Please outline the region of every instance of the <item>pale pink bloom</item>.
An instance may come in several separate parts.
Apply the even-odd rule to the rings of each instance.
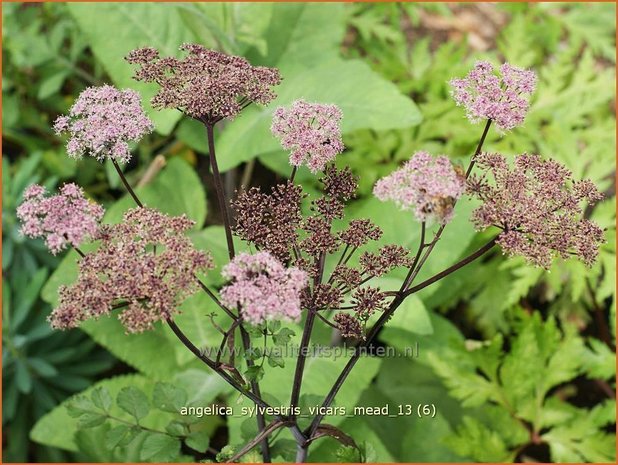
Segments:
[[[311,172],[322,171],[328,163],[334,160],[336,156],[345,149],[341,137],[340,122],[342,118],[342,111],[335,105],[309,103],[299,99],[288,108],[281,107],[277,108],[273,116],[271,130],[274,136],[280,139],[282,147],[287,150],[291,150],[290,163],[295,166],[307,165]]]
[[[121,309],[118,317],[129,332],[136,333],[152,328],[155,321],[170,319],[179,312],[178,308],[186,298],[198,290],[198,283],[194,273],[211,269],[213,265],[211,256],[196,249],[185,234],[195,223],[185,216],[172,217],[149,208],[136,208],[125,213],[122,223],[102,227],[96,238],[100,243],[96,251],[88,253],[79,262],[79,273],[77,281],[70,286],[60,287],[60,303],[50,316],[51,327],[62,329],[73,328],[89,318],[97,318],[108,314],[115,308]]]
[[[498,128],[504,131],[510,130],[522,124],[529,109],[529,97],[535,90],[537,79],[536,74],[532,71],[519,68],[506,63],[501,66],[497,75],[492,64],[486,61],[479,61],[465,78],[450,80],[452,88],[451,94],[458,105],[465,107],[467,117],[474,123],[488,119],[492,120]]]
[[[82,189],[74,183],[62,185],[59,194],[46,197],[46,189],[39,185],[31,185],[24,193],[24,201],[17,209],[17,216],[22,223],[21,233],[31,238],[44,237],[47,246],[51,253],[56,254],[70,245],[77,247],[97,234],[99,223],[104,213],[104,209],[99,205],[86,199]]]
[[[298,321],[301,313],[301,306],[300,293],[307,284],[307,273],[295,267],[286,268],[281,262],[268,252],[263,251],[252,255],[245,253],[239,254],[227,265],[223,269],[221,274],[231,282],[221,289],[221,301],[226,305],[232,307],[240,306],[243,319],[254,325],[270,320]]]
[[[563,165],[553,160],[544,160],[538,155],[521,154],[515,157],[514,166],[510,167],[504,155],[483,153],[477,159],[477,165],[483,173],[482,177],[472,176],[468,183],[468,192],[480,199],[482,203],[472,214],[472,221],[478,230],[496,226],[501,229],[497,242],[507,254],[524,256],[531,263],[546,268],[550,267],[555,256],[566,258],[574,256],[590,266],[597,258],[599,245],[604,242],[603,231],[598,225],[584,217],[584,204],[592,205],[604,197],[589,180],[574,181],[571,172]]]
[[[70,137],[67,143],[67,153],[74,158],[80,158],[85,154],[92,156],[101,161],[107,158],[120,162],[128,162],[131,156],[128,142],[136,142],[153,130],[153,124],[143,111],[139,95],[135,91],[127,89],[120,90],[108,85],[97,87],[91,87],[84,90],[71,108],[68,115],[58,117],[53,126],[58,135],[68,133]]]
[[[377,182],[374,188],[374,196],[383,201],[391,200],[404,210],[412,210],[419,221],[434,219],[443,225],[453,217],[453,207],[455,202],[465,192],[465,177],[455,169],[448,157],[444,156],[432,156],[426,152],[421,151],[416,153],[402,167]]]

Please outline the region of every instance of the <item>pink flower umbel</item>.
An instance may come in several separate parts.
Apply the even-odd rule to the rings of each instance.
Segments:
[[[420,221],[434,220],[444,225],[453,217],[453,208],[455,201],[461,197],[465,190],[465,177],[455,169],[448,157],[444,156],[433,157],[429,153],[421,151],[414,154],[410,160],[405,163],[403,167],[378,181],[374,188],[374,196],[383,201],[392,200],[404,210],[412,210],[416,218]]]
[[[494,225],[503,230],[497,242],[508,255],[521,255],[534,264],[548,269],[556,255],[565,258],[576,256],[589,266],[595,261],[600,244],[604,242],[603,230],[590,220],[585,219],[582,203],[593,204],[603,198],[591,181],[573,181],[571,172],[557,161],[543,160],[537,155],[522,154],[516,157],[514,167],[510,167],[503,155],[484,153],[477,158],[477,165],[486,172],[482,177],[471,176],[468,187],[469,192],[484,203],[472,214],[472,220],[479,231]]]
[[[128,143],[138,141],[153,130],[153,125],[142,109],[139,93],[129,89],[121,90],[109,85],[105,85],[98,87],[91,87],[84,90],[70,109],[68,116],[59,116],[54,123],[54,129],[58,135],[68,133],[70,137],[67,143],[67,153],[74,158],[81,158],[85,153],[101,161],[107,158],[120,162],[128,162],[131,156]]]
[[[452,79],[450,83],[452,87],[451,93],[458,106],[463,106],[466,110],[466,115],[471,122],[476,123],[485,119],[491,119],[499,129],[506,131],[510,130],[522,124],[529,108],[529,97],[535,90],[537,78],[533,71],[522,69],[505,63],[501,66],[497,76],[492,64],[485,61],[479,61],[464,79]]]
[[[252,66],[245,58],[229,55],[195,44],[184,44],[179,48],[189,54],[181,60],[171,57],[161,58],[157,50],[150,47],[133,50],[126,58],[128,62],[139,66],[134,77],[137,81],[156,82],[161,88],[152,100],[153,107],[160,109],[168,108],[180,110],[189,116],[212,123],[224,118],[234,118],[247,104],[254,103],[265,105],[274,99],[275,95],[271,88],[281,82],[279,71],[274,68]]]
[[[195,224],[185,216],[172,217],[149,208],[138,208],[127,211],[121,224],[102,227],[96,238],[100,241],[100,247],[80,260],[78,279],[72,286],[60,288],[60,305],[50,314],[51,327],[62,329],[77,327],[84,320],[109,314],[115,308],[122,308],[119,318],[129,332],[134,333],[150,329],[155,321],[170,319],[177,311],[177,307],[199,287],[194,273],[211,269],[214,265],[209,254],[196,250],[184,233]]]
[[[296,167],[306,164],[312,173],[324,170],[325,166],[345,149],[341,137],[340,122],[342,118],[342,111],[335,105],[309,103],[299,99],[288,108],[280,107],[274,112],[271,130],[273,135],[280,139],[282,147],[287,150],[291,150],[290,163]]]
[[[85,241],[96,235],[99,227],[99,222],[104,213],[104,209],[99,205],[86,199],[82,189],[75,184],[71,183],[62,186],[58,194],[46,198],[46,189],[38,184],[31,185],[24,193],[24,201],[17,209],[17,216],[22,223],[21,233],[31,238],[43,237],[50,252],[55,255],[70,245],[77,247]]]
[[[232,282],[221,289],[221,301],[226,305],[232,307],[239,305],[243,319],[254,325],[270,320],[281,320],[296,321],[300,318],[301,308],[300,293],[307,284],[307,274],[303,271],[294,267],[287,268],[270,253],[262,251],[252,255],[245,253],[239,254],[227,265],[223,269],[221,274]]]

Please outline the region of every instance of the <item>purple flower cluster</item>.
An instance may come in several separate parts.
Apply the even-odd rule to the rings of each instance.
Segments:
[[[99,223],[105,211],[101,206],[86,199],[83,190],[75,184],[69,183],[61,187],[59,194],[47,197],[45,188],[36,184],[30,186],[24,193],[24,201],[17,209],[17,216],[22,223],[21,233],[29,237],[44,237],[47,246],[51,253],[55,255],[70,245],[77,247],[85,241],[95,236],[99,228]]]
[[[312,173],[320,171],[340,153],[345,149],[341,137],[340,122],[342,118],[342,111],[335,105],[309,103],[302,100],[298,100],[292,104],[290,108],[278,107],[274,114],[271,129],[273,135],[280,139],[282,147],[287,150],[291,150],[290,163],[296,167],[306,164]]]
[[[522,124],[529,108],[529,97],[535,90],[537,78],[535,72],[516,67],[506,63],[502,64],[497,75],[492,64],[486,61],[479,61],[464,79],[451,79],[452,95],[458,105],[464,107],[468,118],[475,123],[485,119],[491,119],[502,131],[508,131]]]
[[[415,153],[411,159],[405,163],[403,167],[378,181],[374,188],[374,195],[382,201],[393,200],[404,210],[413,210],[415,217],[420,221],[426,221],[432,219],[442,224],[446,224],[453,217],[453,207],[455,202],[465,192],[465,176],[453,166],[448,157],[444,156],[433,157],[429,153],[421,151]]]
[[[270,320],[286,320],[297,321],[300,317],[301,310],[300,293],[307,284],[307,274],[303,271],[294,267],[287,268],[270,253],[263,251],[252,255],[245,253],[239,254],[227,265],[223,269],[221,274],[232,282],[222,288],[220,293],[222,302],[226,305],[231,307],[240,306],[241,313],[244,320],[254,325]]]
[[[482,205],[472,213],[472,221],[479,230],[495,225],[503,230],[498,239],[498,244],[510,255],[521,255],[534,264],[548,269],[556,255],[565,258],[575,255],[589,266],[595,261],[600,244],[604,242],[603,230],[593,222],[584,218],[582,203],[594,204],[603,197],[591,181],[573,181],[571,172],[555,160],[543,160],[537,155],[520,154],[515,158],[514,167],[510,167],[503,155],[483,153],[477,159],[477,165],[485,172],[482,177],[472,176],[468,183],[468,191],[482,201]],[[491,184],[486,178],[492,178]]]
[[[67,151],[70,157],[81,158],[84,154],[88,154],[100,161],[109,158],[118,162],[128,162],[131,156],[128,143],[138,141],[153,130],[153,124],[143,111],[139,94],[130,89],[120,90],[110,85],[105,85],[98,87],[91,87],[84,90],[70,109],[68,116],[59,116],[54,123],[54,129],[58,135],[68,132],[70,137],[67,143]]]
[[[242,239],[252,243],[261,250],[267,250],[278,259],[284,262],[288,261],[291,249],[298,239],[298,229],[302,220],[301,209],[301,201],[303,197],[302,187],[289,182],[284,184],[279,184],[273,187],[270,194],[264,193],[256,187],[240,192],[232,204],[236,214],[236,224],[233,231]]]
[[[194,118],[213,123],[224,118],[233,118],[249,103],[267,104],[274,99],[275,95],[271,88],[281,82],[279,71],[274,68],[252,66],[245,58],[229,55],[209,49],[197,44],[183,44],[179,49],[188,53],[186,57],[182,59],[171,57],[160,58],[158,50],[150,47],[133,50],[126,58],[128,62],[139,66],[134,77],[137,81],[156,82],[161,88],[152,100],[152,105],[159,109],[169,108],[177,109]]]
[[[155,321],[170,319],[178,311],[177,307],[199,287],[194,273],[213,268],[211,256],[195,249],[191,242],[184,234],[194,223],[185,216],[171,217],[150,208],[138,208],[127,211],[121,224],[102,227],[96,238],[101,242],[97,251],[87,254],[79,263],[79,273],[77,281],[72,286],[60,288],[60,303],[50,316],[52,327],[61,329],[74,328],[86,319],[109,314],[115,308],[124,308],[118,317],[129,332],[134,333],[150,329]]]

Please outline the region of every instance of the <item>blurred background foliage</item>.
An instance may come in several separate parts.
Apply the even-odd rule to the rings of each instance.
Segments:
[[[534,68],[541,78],[525,125],[504,137],[491,131],[485,148],[507,154],[533,152],[558,159],[580,177],[592,178],[606,194],[606,200],[587,213],[607,229],[607,240],[592,270],[574,261],[557,261],[549,273],[496,253],[424,291],[397,314],[380,335],[380,342],[402,350],[419,343],[420,357],[363,358],[337,399],[339,406],[369,405],[435,403],[438,412],[434,419],[376,417],[328,418],[362,444],[362,458],[326,438],[315,444],[309,459],[324,461],[615,461],[615,4],[305,4],[3,3],[3,461],[134,461],[140,458],[129,446],[106,450],[101,439],[107,425],[80,431],[61,403],[70,395],[96,385],[116,392],[130,384],[151,393],[155,380],[175,381],[197,405],[237,402],[227,386],[193,360],[165,329],[128,337],[113,318],[85,324],[80,330],[53,334],[44,320],[57,299],[57,286],[74,279],[74,255],[51,257],[41,243],[20,237],[14,211],[26,186],[36,181],[51,187],[74,180],[108,208],[106,221],[117,221],[130,204],[111,168],[89,159],[72,161],[49,126],[85,87],[105,83],[138,89],[158,130],[140,144],[125,171],[147,202],[169,213],[186,213],[198,223],[191,235],[197,246],[212,250],[220,266],[226,256],[208,170],[205,139],[200,127],[175,112],[153,112],[147,102],[155,88],[131,81],[132,70],[122,58],[130,49],[147,44],[174,55],[182,42],[192,41],[249,58],[253,63],[279,67],[284,77],[277,100],[267,108],[252,108],[217,134],[218,153],[229,193],[242,186],[272,184],[290,173],[287,159],[268,130],[272,110],[297,98],[335,103],[343,108],[346,151],[339,161],[361,175],[361,194],[349,209],[351,217],[369,217],[385,229],[384,241],[415,243],[419,225],[369,196],[373,183],[419,150],[444,153],[465,164],[482,130],[468,123],[448,95],[448,79],[464,75],[477,58]],[[483,242],[466,221],[471,204],[463,202],[424,274],[435,272]],[[210,437],[210,455],[149,456],[151,461],[211,458],[226,444],[238,445],[249,438],[254,424],[237,418],[206,417],[200,420]],[[216,333],[204,311],[209,305],[200,294],[186,302],[179,323],[199,346],[216,345]],[[308,399],[316,403],[345,360],[314,359],[307,370]],[[265,376],[262,389],[283,405],[287,400],[293,363]],[[272,444],[278,460],[292,460],[289,436],[283,431]],[[178,418],[170,413],[149,415],[144,424],[156,427]],[[316,179],[301,169],[297,177],[312,193]],[[328,343],[330,333],[324,328],[315,340]],[[215,269],[207,278],[213,286],[221,283]]]

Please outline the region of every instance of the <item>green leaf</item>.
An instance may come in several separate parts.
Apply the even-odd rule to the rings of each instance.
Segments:
[[[139,334],[127,335],[124,328],[117,318],[113,316],[83,323],[81,328],[97,342],[106,348],[118,358],[146,374],[150,375],[155,379],[165,379],[171,373],[177,372],[179,368],[176,358],[175,351],[186,351],[182,344],[167,337],[161,327]],[[152,353],[157,353],[157,357],[152,357]]]
[[[118,407],[130,414],[138,421],[146,416],[149,412],[149,404],[146,395],[139,389],[133,386],[129,386],[122,389],[119,393],[116,400]]]
[[[194,37],[184,25],[175,8],[171,8],[167,5],[150,3],[76,3],[66,5],[84,35],[94,54],[116,85],[122,88],[129,87],[138,90],[144,97],[144,102],[149,101],[157,89],[157,85],[138,83],[132,79],[134,68],[126,62],[122,59],[133,49],[149,45],[156,48],[164,55],[177,56],[179,46],[183,43],[192,41]],[[171,110],[155,111],[148,105],[144,105],[160,134],[169,134],[181,115],[177,112]],[[114,40],[109,40],[112,33]]]
[[[106,434],[105,440],[105,444],[107,448],[111,450],[119,446],[127,446],[136,438],[140,431],[139,427],[131,427],[127,425],[117,425],[109,430]]]
[[[343,463],[356,463],[361,462],[361,458],[360,453],[356,448],[349,446],[341,446],[336,450],[335,454],[338,462]]]
[[[255,366],[248,367],[246,371],[244,373],[248,381],[254,381],[259,382],[263,377],[265,372],[263,367],[259,365],[253,365]]]
[[[29,393],[32,388],[32,379],[28,370],[27,364],[20,360],[16,360],[16,371],[15,382],[17,387],[20,392],[25,393]]]
[[[58,92],[61,88],[64,82],[69,74],[69,72],[65,70],[61,70],[45,78],[41,83],[38,90],[38,97],[41,101],[49,97]]]
[[[91,395],[91,398],[94,405],[105,412],[109,412],[112,405],[112,398],[109,392],[106,388],[102,387],[97,387],[99,388],[94,389]]]
[[[269,322],[267,326],[269,331],[273,333],[276,333],[281,327],[281,321],[279,320],[273,320]]]
[[[181,445],[179,439],[165,434],[155,433],[149,433],[144,442],[140,454],[140,459],[145,461],[160,462],[172,462],[179,454]]]
[[[164,213],[175,216],[185,214],[196,223],[195,229],[200,229],[205,220],[207,211],[206,196],[203,185],[195,171],[189,164],[180,158],[173,158],[168,160],[166,165],[154,179],[154,180],[145,186],[135,188],[136,193],[145,206],[155,208]],[[135,208],[135,204],[132,198],[127,194],[107,210],[104,220],[110,223],[120,222],[124,213],[131,208]]]
[[[30,438],[35,442],[72,451],[77,450],[75,439],[75,434],[78,430],[75,418],[70,415],[67,406],[75,402],[75,397],[65,401],[38,420],[30,434]],[[92,391],[98,387],[103,387],[110,391],[112,398],[116,397],[121,389],[129,385],[143,390],[147,392],[152,392],[153,384],[149,379],[141,375],[134,374],[115,377],[98,382],[92,387],[82,392],[79,397],[87,408],[97,410],[90,398]],[[171,414],[157,411],[153,411],[140,423],[144,426],[157,429],[163,429],[171,419]],[[132,417],[116,405],[112,405],[110,415],[129,421],[134,421]]]
[[[44,359],[34,357],[36,358],[29,358],[28,363],[33,370],[39,375],[44,378],[54,377],[54,376],[58,375],[58,370],[51,364]]]
[[[186,435],[186,427],[185,423],[182,422],[177,420],[172,420],[165,428],[166,432],[174,436],[182,436]]]
[[[364,62],[353,60],[327,63],[289,76],[284,75],[284,80],[277,99],[265,109],[248,109],[228,126],[216,142],[221,171],[225,171],[256,156],[281,149],[278,142],[271,134],[269,130],[274,109],[278,106],[288,106],[295,100],[302,97],[308,101],[337,104],[343,112],[342,127],[343,133],[365,128],[377,130],[410,127],[419,124],[422,118],[417,108],[410,99],[400,94],[394,85],[378,76]],[[298,89],[302,89],[300,96]]]
[[[288,328],[281,328],[277,334],[273,334],[272,338],[275,345],[280,346],[284,346],[288,344],[291,340],[292,336],[294,336],[295,332]]]
[[[514,458],[501,436],[500,432],[489,428],[474,418],[468,416],[464,417],[462,425],[457,430],[457,434],[446,439],[445,442],[452,450],[465,457],[469,457],[478,462],[511,462]]]
[[[345,7],[339,4],[282,3],[273,5],[270,22],[263,35],[266,42],[266,55],[255,49],[248,51],[247,56],[253,63],[268,66],[275,66],[282,70],[285,76],[291,75],[296,72],[312,68],[321,64],[337,60],[340,55],[339,48],[345,33]]]
[[[186,406],[187,402],[187,393],[183,390],[169,383],[157,382],[153,391],[153,405],[157,408],[161,410],[174,413],[178,413],[182,407]]]
[[[268,358],[268,364],[272,367],[279,367],[283,368],[285,365],[285,361],[281,355],[273,351],[269,353]]]
[[[207,431],[204,430],[191,433],[185,440],[185,444],[189,447],[201,453],[205,453],[209,447],[210,441],[210,437]]]
[[[422,300],[417,296],[413,294],[406,298],[399,308],[395,312],[387,324],[389,327],[402,329],[414,333],[422,335],[428,335],[434,332],[428,312]]]
[[[77,426],[79,429],[84,428],[89,428],[98,426],[102,424],[107,420],[106,416],[100,413],[94,412],[89,412],[81,414],[78,419]]]

